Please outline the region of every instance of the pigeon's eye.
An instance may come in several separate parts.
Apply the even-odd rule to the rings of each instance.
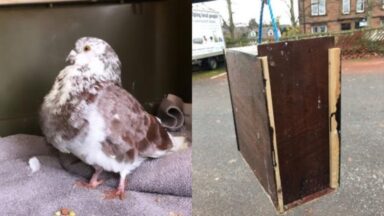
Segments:
[[[84,47],[84,51],[86,52],[91,50],[91,47],[87,45]]]

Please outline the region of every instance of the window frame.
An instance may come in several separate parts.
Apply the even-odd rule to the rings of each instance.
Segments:
[[[365,9],[365,0],[356,0],[356,13],[364,13]],[[362,4],[362,10],[359,10],[358,5],[359,2],[363,3]]]
[[[327,13],[327,9],[326,4],[327,6],[326,0],[311,0],[311,16],[325,16]],[[322,10],[323,8],[323,12]]]
[[[311,32],[314,33],[326,33],[328,32],[328,28],[327,24],[318,24],[316,25],[312,25],[311,28]],[[320,27],[324,27],[324,31],[316,31],[314,30],[315,28],[320,29],[322,28]]]
[[[342,13],[343,15],[347,15],[351,13],[351,0],[342,0]],[[344,7],[346,2],[348,2],[348,10],[344,10],[347,8]],[[384,3],[384,0],[383,1]]]
[[[349,22],[345,22],[347,23],[340,23],[340,31],[349,31],[352,30],[352,24]],[[349,25],[349,29],[345,29],[343,30],[343,25]]]

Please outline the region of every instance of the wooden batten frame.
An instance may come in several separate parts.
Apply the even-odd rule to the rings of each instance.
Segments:
[[[330,162],[330,188],[334,189],[338,188],[339,184],[340,149],[339,133],[337,129],[338,123],[336,119],[337,105],[340,95],[341,90],[340,81],[340,73],[341,63],[340,65],[341,52],[340,48],[333,48],[328,50],[329,62],[329,98],[329,127]]]
[[[260,62],[262,67],[263,75],[265,82],[265,90],[267,105],[269,120],[269,126],[271,127],[272,135],[272,148],[273,146],[272,156],[274,159],[274,167],[275,177],[277,196],[278,205],[277,208],[280,214],[284,212],[283,194],[282,193],[281,179],[279,165],[279,161],[277,147],[276,135],[275,128],[275,123],[273,111],[272,94],[271,87],[270,78],[269,74],[268,61],[267,57],[259,57]]]

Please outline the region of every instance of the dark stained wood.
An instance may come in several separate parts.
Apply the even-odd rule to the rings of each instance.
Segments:
[[[284,205],[292,203],[317,192],[325,190],[329,187],[329,133],[328,110],[328,49],[334,46],[334,38],[319,38],[306,40],[268,44],[258,46],[259,56],[267,56],[268,60],[275,122],[276,136],[283,195]]]
[[[271,134],[269,130],[269,121],[268,117],[264,82],[261,68],[261,64],[256,55],[254,55],[232,50],[227,50],[226,55],[227,67],[234,118],[236,129],[238,144],[241,153],[253,171],[266,192],[270,195],[273,202],[277,207],[277,199],[276,186],[272,158],[272,147]]]
[[[290,203],[285,206],[285,209],[289,209],[300,205],[307,202],[314,200],[322,196],[332,192],[334,191],[334,189],[328,188],[321,190],[312,194],[306,196],[301,199],[295,201]]]

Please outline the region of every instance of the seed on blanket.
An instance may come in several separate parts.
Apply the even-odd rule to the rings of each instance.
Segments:
[[[60,210],[61,214],[66,216],[69,215],[69,210],[66,208],[61,208]]]
[[[75,212],[74,211],[70,211],[69,214],[69,216],[76,216]]]
[[[55,216],[61,216],[61,212],[60,211],[56,211],[55,214]]]

